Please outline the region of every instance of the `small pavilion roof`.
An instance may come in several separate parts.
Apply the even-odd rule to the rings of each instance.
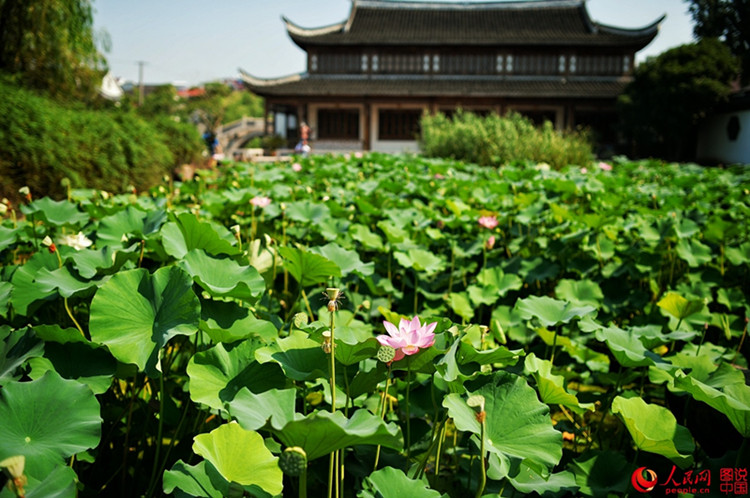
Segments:
[[[585,6],[585,0],[535,0],[496,2],[457,3],[378,0],[352,0],[352,7],[348,19],[339,23],[317,28],[304,28],[284,17],[288,34],[297,45],[304,49],[310,46],[395,46],[399,45],[422,46],[463,45],[483,46],[546,45],[627,46],[638,50],[646,46],[656,35],[665,15],[643,28],[624,28],[602,24],[592,20]]]

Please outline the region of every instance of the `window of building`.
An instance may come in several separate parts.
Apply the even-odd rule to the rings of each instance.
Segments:
[[[628,55],[624,55],[626,56],[623,56],[623,73],[628,73],[630,70],[630,58]]]
[[[310,65],[311,67],[311,72],[317,72],[318,70],[318,56],[314,53],[311,57]]]
[[[565,73],[566,67],[566,59],[565,55],[560,55],[559,57],[558,68],[558,72],[561,73]]]
[[[361,57],[361,71],[363,72],[367,72],[368,70],[368,56],[365,54],[364,53]]]
[[[497,55],[496,60],[496,72],[500,73],[503,72],[504,63],[504,59],[503,55]]]
[[[347,54],[331,53],[329,54],[321,54],[319,58],[318,64],[320,72],[329,74],[342,73],[356,73],[361,72],[362,62],[361,58],[359,54]]]
[[[420,129],[419,125],[422,111],[418,109],[385,109],[379,111],[378,139],[383,140],[415,140]]]
[[[442,72],[446,74],[464,74],[468,75],[479,74],[491,74],[496,71],[497,66],[497,62],[495,58],[492,54],[449,54],[443,56],[442,65]]]
[[[439,72],[440,70],[440,56],[438,55],[433,55],[432,62],[433,60],[432,68],[433,72]]]
[[[577,72],[577,58],[574,54],[570,57],[569,68],[570,73],[574,73],[573,74]]]
[[[377,54],[374,54],[372,57],[372,71],[375,72],[379,71],[379,58]]]
[[[516,56],[514,63],[514,71],[516,74],[537,75],[545,75],[556,74],[558,71],[557,57],[555,55],[539,54],[523,54]]]
[[[514,69],[514,64],[513,55],[508,55],[506,59],[506,72],[508,73],[512,73]]]
[[[380,57],[378,71],[386,73],[401,73],[414,74],[424,72],[423,57],[417,54],[382,54]]]
[[[317,135],[319,139],[349,139],[358,140],[360,136],[359,131],[359,111],[356,109],[319,109],[318,114]]]

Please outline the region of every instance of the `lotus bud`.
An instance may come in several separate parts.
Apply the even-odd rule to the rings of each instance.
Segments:
[[[2,215],[6,214],[7,210],[8,209],[6,204],[4,204],[0,203],[0,215]]]
[[[56,247],[53,241],[52,241],[51,237],[47,236],[41,241],[43,245],[49,248],[49,252],[53,254],[56,250]]]
[[[480,395],[471,395],[467,401],[467,405],[473,408],[476,412],[476,417],[477,421],[481,423],[485,420],[486,416],[485,407],[485,400],[484,396]]]
[[[24,197],[27,201],[31,202],[32,198],[30,190],[28,186],[22,186],[18,191],[18,193]]]
[[[326,354],[332,353],[331,352],[332,348],[331,337],[331,333],[328,329],[322,333],[323,338],[323,342],[321,345],[321,347]]]

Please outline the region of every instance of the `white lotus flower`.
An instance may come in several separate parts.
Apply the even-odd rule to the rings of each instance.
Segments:
[[[92,241],[80,232],[75,235],[64,235],[59,238],[58,241],[59,244],[69,246],[79,250],[87,248],[92,245]]]

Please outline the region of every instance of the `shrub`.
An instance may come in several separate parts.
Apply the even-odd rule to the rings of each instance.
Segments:
[[[120,191],[130,184],[141,190],[157,183],[176,166],[194,159],[201,149],[200,138],[192,125],[157,120],[153,124],[133,113],[117,109],[106,111],[67,106],[12,84],[8,79],[0,79],[0,90],[4,97],[0,102],[0,114],[4,117],[0,122],[0,195],[13,196],[19,187],[27,184],[36,195],[62,196],[65,192],[59,182],[66,177],[74,188],[94,188],[112,191]]]
[[[503,117],[493,114],[483,117],[459,110],[451,119],[441,113],[423,116],[421,123],[421,146],[424,156],[452,158],[482,165],[499,165],[514,162],[530,161],[547,163],[557,169],[570,164],[584,165],[590,162],[593,156],[591,144],[584,132],[557,132],[550,122],[545,122],[541,127],[537,127],[528,119],[516,113],[510,113]]]

